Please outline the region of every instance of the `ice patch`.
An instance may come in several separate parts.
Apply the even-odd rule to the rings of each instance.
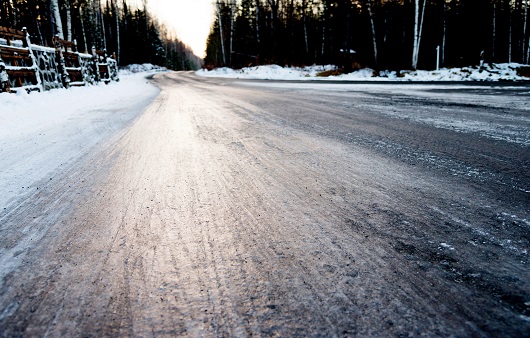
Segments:
[[[446,243],[442,243],[444,242],[440,243],[440,246],[444,248],[446,248],[450,250],[454,250],[456,249],[452,246]]]
[[[530,322],[530,317],[522,315],[518,316],[523,320],[527,322]]]
[[[523,256],[527,256],[528,252],[526,248],[521,248],[516,246],[513,241],[509,239],[499,238],[482,229],[452,215],[436,207],[431,207],[431,209],[439,213],[443,216],[446,217],[455,223],[463,227],[468,229],[472,232],[482,237],[480,241],[482,244],[493,243],[505,249],[510,252]],[[446,247],[450,249],[451,246],[446,243],[441,243],[439,247]],[[476,246],[475,241],[469,243]]]

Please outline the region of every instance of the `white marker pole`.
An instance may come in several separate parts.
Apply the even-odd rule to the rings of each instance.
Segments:
[[[439,69],[440,53],[440,46],[437,46],[436,51],[437,51],[436,56],[437,54],[436,68],[437,72]]]

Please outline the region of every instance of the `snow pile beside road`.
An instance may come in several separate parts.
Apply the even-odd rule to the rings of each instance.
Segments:
[[[155,65],[149,63],[145,63],[143,64],[133,64],[125,66],[120,68],[120,73],[119,71],[120,76],[124,75],[122,76],[138,73],[152,72],[156,72],[167,71],[167,68]]]
[[[225,68],[220,68],[210,71],[203,69],[196,72],[197,75],[207,77],[220,77],[231,78],[254,79],[281,80],[295,80],[316,78],[317,74],[322,72],[336,69],[336,67],[331,65],[323,66],[297,67],[283,67],[276,65],[268,65],[266,66],[261,66],[249,67],[238,70],[224,67]]]
[[[128,76],[122,76],[119,82],[66,89],[58,89],[41,93],[35,92],[28,94],[23,90],[15,94],[0,93],[0,165],[2,169],[0,177],[0,214],[6,205],[28,192],[28,188],[46,177],[52,177],[55,170],[64,170],[86,153],[94,146],[114,134],[136,118],[158,93],[159,89],[148,83],[145,78],[148,73],[138,73]]]
[[[229,68],[219,68],[210,71],[203,69],[196,72],[197,75],[207,77],[216,77],[250,79],[279,80],[317,80],[370,81],[515,81],[530,80],[530,78],[521,76],[517,74],[517,70],[525,65],[514,63],[508,63],[504,64],[494,64],[481,67],[446,68],[435,71],[403,71],[399,72],[393,71],[387,71],[375,72],[369,68],[356,71],[346,74],[327,76],[321,73],[332,71],[338,68],[331,65],[324,66],[298,67],[281,67],[277,65],[249,67],[238,70],[234,70]]]
[[[517,69],[526,66],[518,63],[506,63],[504,64],[487,64],[482,67],[445,68],[435,71],[422,71],[422,70],[406,72],[401,73],[402,79],[406,81],[515,81],[530,80],[530,78],[521,76],[517,74]],[[383,75],[387,75],[389,79],[400,79],[395,72],[388,72]]]
[[[145,81],[145,73],[123,76],[119,82],[111,82],[106,85],[102,83],[84,87],[74,87],[67,89],[58,89],[41,93],[35,92],[28,94],[24,91],[19,91],[15,94],[0,94],[0,126],[2,130],[0,141],[13,135],[30,134],[35,128],[39,130],[43,127],[79,114],[101,109],[119,109],[132,100],[136,101],[152,95],[157,89]]]

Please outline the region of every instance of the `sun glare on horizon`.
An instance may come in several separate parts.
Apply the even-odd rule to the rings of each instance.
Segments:
[[[205,56],[206,42],[214,16],[214,8],[212,0],[148,0],[147,3],[148,10],[152,13],[163,23],[167,25],[169,29],[174,29],[179,39],[191,48],[196,55],[202,58]]]

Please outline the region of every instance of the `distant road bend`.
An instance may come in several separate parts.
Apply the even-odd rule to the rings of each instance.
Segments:
[[[297,336],[474,336],[521,337],[530,335],[530,272],[528,259],[530,228],[530,87],[522,85],[336,84],[251,81],[200,78],[191,73],[163,73],[151,79],[162,91],[138,118],[129,123],[121,136],[99,145],[72,168],[40,186],[39,193],[20,199],[1,214],[0,336],[136,336]]]

